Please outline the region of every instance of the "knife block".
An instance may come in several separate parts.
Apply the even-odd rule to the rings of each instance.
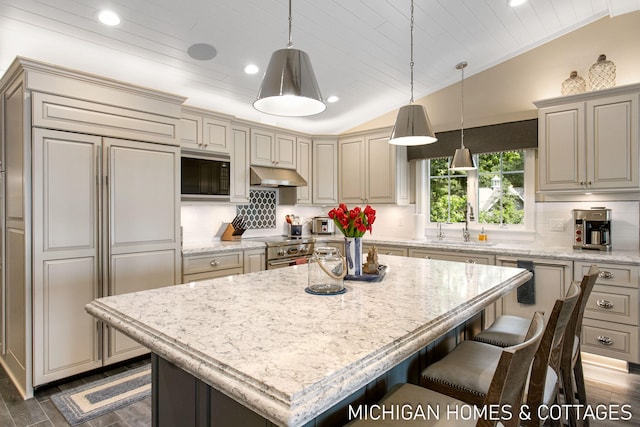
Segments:
[[[236,241],[241,240],[244,230],[236,230],[230,222],[227,226],[220,239],[223,241]]]

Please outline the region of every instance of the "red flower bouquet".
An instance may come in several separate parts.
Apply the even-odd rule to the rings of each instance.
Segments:
[[[351,210],[347,208],[346,204],[340,204],[338,208],[334,208],[328,212],[328,216],[332,219],[338,228],[344,235],[346,237],[362,237],[368,229],[370,233],[372,230],[372,224],[374,223],[376,216],[376,211],[368,205],[363,210],[359,207],[356,207]]]

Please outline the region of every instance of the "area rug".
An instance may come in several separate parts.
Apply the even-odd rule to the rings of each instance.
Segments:
[[[70,424],[74,426],[89,420],[139,401],[150,395],[151,391],[151,366],[144,366],[133,369],[52,395],[51,400]]]

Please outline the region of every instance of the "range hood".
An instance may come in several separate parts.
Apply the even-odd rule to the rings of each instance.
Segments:
[[[265,187],[300,187],[308,185],[306,181],[297,171],[290,169],[255,166],[254,166],[250,166],[250,184]]]

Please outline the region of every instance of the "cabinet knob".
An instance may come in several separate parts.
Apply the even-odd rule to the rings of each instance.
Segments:
[[[599,274],[599,278],[605,279],[609,279],[610,280],[615,278],[614,274],[608,271],[601,271]]]
[[[596,303],[597,306],[604,309],[612,309],[614,306],[614,304],[610,301],[602,299],[603,300],[597,300]]]
[[[609,337],[600,335],[600,336],[597,337],[597,341],[601,344],[607,346],[609,346],[613,344],[613,340]]]
[[[213,259],[210,263],[211,266],[215,267],[219,265],[219,261],[215,259]]]

